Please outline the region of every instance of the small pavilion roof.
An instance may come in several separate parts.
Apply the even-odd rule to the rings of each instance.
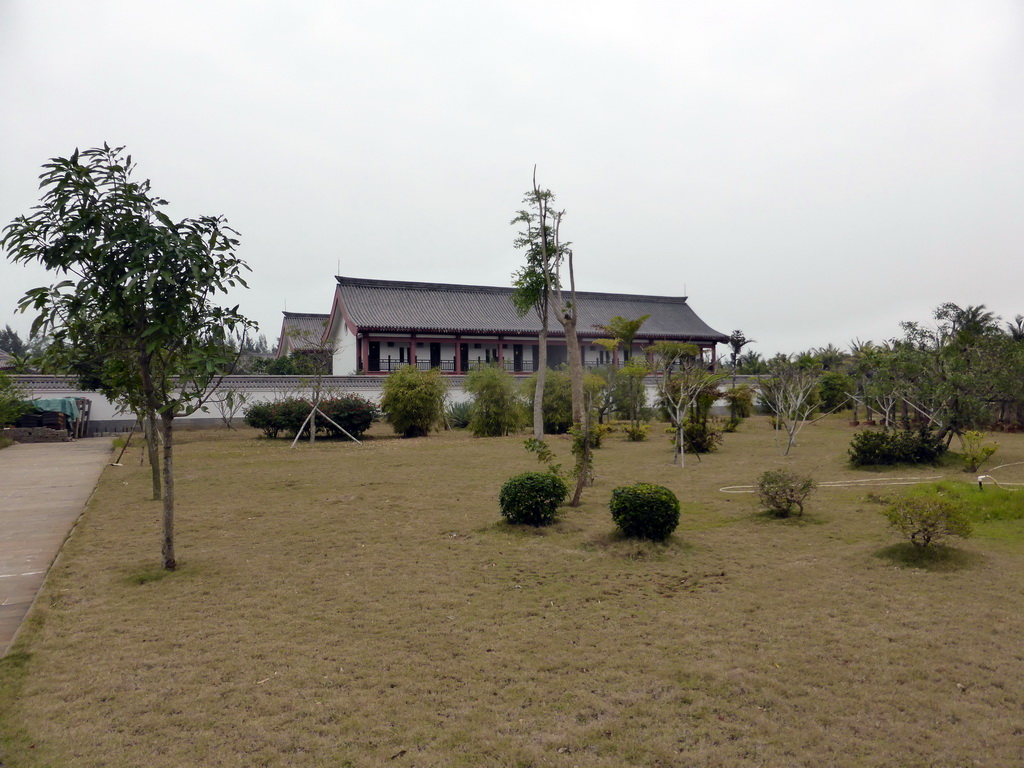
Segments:
[[[345,315],[356,327],[366,330],[403,332],[416,331],[538,334],[542,328],[534,310],[520,317],[510,299],[514,288],[365,279],[337,276],[337,301],[341,303]],[[726,343],[729,337],[711,328],[690,308],[686,297],[675,297],[587,292],[577,291],[579,315],[577,330],[583,336],[600,336],[605,334],[595,329],[596,325],[607,325],[615,315],[631,320],[650,314],[640,331],[639,337],[695,340]],[[562,332],[557,320],[551,318],[548,331],[554,336]]]
[[[323,339],[329,318],[328,314],[304,313],[297,313],[284,311],[281,335],[276,356],[280,357],[296,351],[311,349],[318,347]]]

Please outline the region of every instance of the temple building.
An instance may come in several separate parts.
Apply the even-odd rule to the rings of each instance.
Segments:
[[[537,366],[541,322],[535,310],[520,317],[511,300],[513,288],[365,279],[338,276],[334,299],[329,316],[286,312],[277,356],[299,351],[316,349],[332,351],[334,375],[388,373],[406,365],[439,369],[446,374],[463,374],[477,364],[496,363],[512,373],[531,374]],[[640,354],[655,341],[678,341],[696,344],[708,366],[717,363],[716,343],[728,343],[729,336],[709,327],[689,306],[687,298],[577,291],[578,317],[577,330],[584,366],[595,367]],[[610,351],[595,342],[609,336],[600,326],[608,325],[616,315],[630,321],[648,315],[629,350]],[[553,368],[567,361],[566,342],[561,325],[551,316],[548,334],[548,365]]]

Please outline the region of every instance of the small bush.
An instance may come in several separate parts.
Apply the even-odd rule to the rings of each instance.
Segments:
[[[521,429],[526,420],[526,412],[518,388],[518,384],[511,374],[494,364],[475,368],[467,374],[464,387],[474,398],[469,427],[473,434],[478,437],[497,436],[505,436]]]
[[[553,369],[545,372],[545,382],[542,401],[543,425],[545,435],[566,434],[572,426],[572,409],[570,376],[567,370],[561,369]],[[527,380],[527,394],[531,411],[534,403],[537,373]]]
[[[384,380],[380,408],[396,433],[406,438],[426,436],[431,430],[443,423],[444,401],[448,383],[437,368],[425,372],[413,366],[405,366],[387,376]]]
[[[849,450],[850,461],[853,466],[874,466],[881,465],[935,463],[946,450],[940,441],[926,426],[916,430],[906,430],[892,431],[885,429],[880,431],[864,430],[857,433],[851,442]]]
[[[26,395],[23,389],[4,373],[0,371],[0,427],[13,424],[23,415],[31,412],[35,409],[32,404],[26,401]]]
[[[616,525],[626,537],[659,540],[665,540],[678,526],[680,514],[680,503],[672,491],[662,486],[642,483],[621,487],[613,489],[610,503],[611,514]]]
[[[754,391],[746,385],[741,385],[724,391],[722,395],[729,405],[730,418],[737,421],[750,417],[753,412]]]
[[[528,472],[510,478],[502,487],[499,494],[499,502],[501,513],[509,523],[540,526],[552,523],[557,519],[559,505],[563,503],[569,492],[568,486],[561,478],[550,472]]]
[[[965,467],[966,472],[976,472],[984,462],[992,456],[998,448],[998,444],[994,443],[986,445],[982,443],[984,436],[982,432],[974,430],[967,430],[961,436],[961,441],[963,453],[961,457]]]
[[[716,451],[723,441],[723,432],[708,420],[698,421],[687,419],[684,423],[684,444],[686,452],[697,454],[708,453]]]
[[[603,437],[611,431],[611,427],[607,425],[592,423],[589,430],[589,444],[591,449],[598,449],[602,447]],[[582,450],[583,443],[586,436],[586,431],[580,428],[574,426],[570,428],[569,433],[573,438],[573,452],[575,453]]]
[[[914,546],[927,547],[949,536],[966,538],[972,535],[972,526],[963,507],[951,499],[936,495],[934,496],[918,496],[903,498],[889,505],[883,512],[892,526],[908,537]]]
[[[760,477],[757,484],[758,497],[762,506],[777,517],[789,517],[796,509],[798,516],[803,514],[803,504],[816,486],[810,477],[801,477],[785,469],[765,471]]]
[[[276,438],[280,429],[276,424],[272,417],[271,406],[269,403],[253,403],[247,407],[244,413],[244,422],[249,426],[263,431],[265,437],[272,438]]]
[[[289,398],[268,403],[254,403],[248,406],[243,414],[246,425],[262,430],[267,438],[276,438],[281,432],[294,437],[302,429],[302,435],[308,437],[310,427],[306,420],[312,408],[312,402],[298,398]],[[377,408],[371,401],[354,394],[344,394],[321,401],[318,409],[357,439],[365,432],[379,415]],[[317,431],[333,436],[343,435],[342,431],[318,415],[316,422]]]
[[[636,424],[638,425],[628,424],[623,427],[623,431],[629,441],[638,442],[646,440],[650,428],[650,424]]]
[[[473,402],[455,402],[449,404],[446,410],[446,415],[448,426],[452,429],[463,429],[469,426],[473,410]]]
[[[354,394],[342,394],[319,402],[319,408],[323,414],[331,419],[351,435],[358,439],[365,433],[379,416],[379,411],[374,403],[364,398]],[[317,429],[322,429],[332,436],[337,436],[345,434],[325,419],[317,417]]]

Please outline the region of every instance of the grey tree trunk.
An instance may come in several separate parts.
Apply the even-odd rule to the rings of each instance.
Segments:
[[[538,308],[542,326],[539,338],[538,353],[538,366],[533,407],[533,417],[534,439],[543,440],[544,436],[543,411],[543,397],[546,379],[547,361],[548,315],[547,302],[545,301],[543,308]]]
[[[145,436],[148,457],[151,467],[153,500],[161,500],[162,496],[160,463],[158,445],[158,430],[156,412],[147,407],[145,415]]]
[[[582,358],[576,330],[576,318],[560,313],[559,320],[565,331],[568,358],[570,373],[573,421],[575,425],[582,426],[584,419],[584,395]]]
[[[163,567],[167,570],[175,570],[177,565],[174,548],[174,491],[173,468],[173,434],[172,430],[173,416],[165,414],[161,417],[163,438],[163,464],[162,468],[163,482],[163,513],[162,517],[163,531],[162,551]]]

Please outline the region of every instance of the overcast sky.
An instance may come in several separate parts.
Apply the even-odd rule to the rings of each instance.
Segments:
[[[1007,320],[1024,311],[1024,5],[1017,0],[845,0],[698,2],[516,0],[316,2],[107,2],[0,0],[0,226],[29,211],[39,198],[37,177],[46,159],[99,144],[126,145],[173,218],[222,213],[241,234],[241,255],[252,268],[249,290],[232,297],[275,343],[283,310],[327,313],[333,296],[333,275],[506,286],[521,261],[510,224],[537,164],[539,180],[567,211],[562,233],[574,243],[579,289],[688,297],[695,312],[723,334],[741,328],[763,354],[897,336],[901,319],[927,321],[938,303],[983,304]],[[32,320],[14,311],[26,289],[51,282],[44,270],[0,262],[0,319],[24,333]]]

